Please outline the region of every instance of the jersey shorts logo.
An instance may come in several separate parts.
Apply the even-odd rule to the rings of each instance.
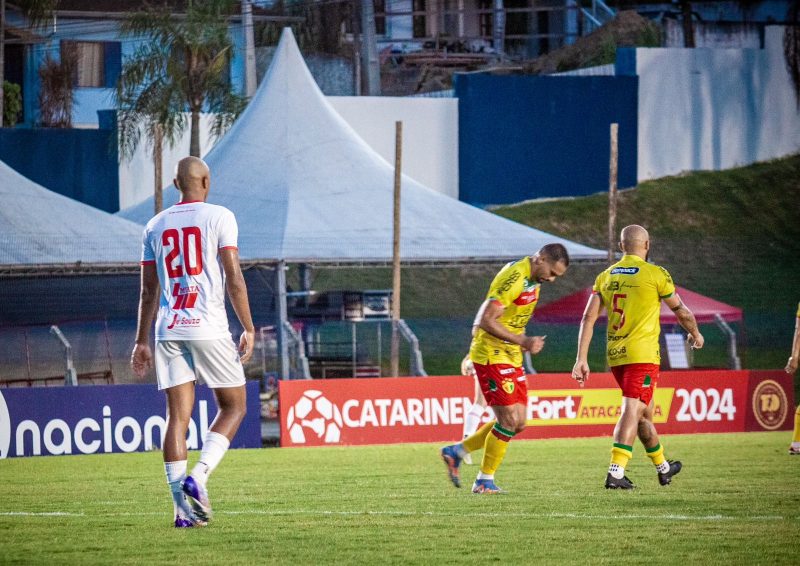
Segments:
[[[618,267],[611,270],[611,275],[621,274],[628,275],[633,275],[639,272],[639,267]]]
[[[513,393],[515,389],[515,381],[511,378],[503,378],[502,384],[501,386],[504,391],[509,395]]]

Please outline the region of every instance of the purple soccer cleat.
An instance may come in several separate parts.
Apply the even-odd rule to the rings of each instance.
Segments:
[[[182,490],[191,506],[195,514],[200,521],[207,522],[212,518],[212,510],[207,491],[204,486],[200,484],[190,475],[181,483]]]

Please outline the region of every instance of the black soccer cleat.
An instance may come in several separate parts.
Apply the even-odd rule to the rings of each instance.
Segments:
[[[608,472],[605,483],[605,489],[617,489],[630,490],[635,488],[635,485],[625,476],[619,479],[615,478]]]
[[[670,485],[672,477],[676,475],[681,471],[682,467],[682,463],[678,461],[667,460],[669,466],[669,470],[664,473],[658,473],[658,479],[661,486]]]

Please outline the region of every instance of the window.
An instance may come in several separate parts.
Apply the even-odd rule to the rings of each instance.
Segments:
[[[422,38],[427,37],[426,12],[426,0],[413,0],[413,38]]]
[[[74,87],[112,88],[115,84],[121,68],[121,57],[120,44],[116,42],[101,42],[61,41],[61,52],[62,58],[72,58],[74,65],[72,72],[72,82]]]
[[[374,0],[375,24],[375,33],[379,36],[386,36],[386,4],[385,0]]]

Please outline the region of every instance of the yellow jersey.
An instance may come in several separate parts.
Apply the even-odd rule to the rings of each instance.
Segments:
[[[607,339],[607,358],[609,367],[637,363],[660,364],[659,338],[660,332],[660,301],[670,297],[676,292],[672,278],[665,268],[649,263],[637,256],[631,255],[624,255],[621,260],[602,272],[596,279],[593,289],[593,294],[598,295],[608,312]]]
[[[495,277],[486,296],[486,300],[499,302],[505,308],[498,320],[506,329],[515,334],[522,334],[534,310],[539,298],[540,284],[531,279],[531,259],[527,257],[507,264]],[[474,363],[485,364],[509,364],[521,368],[523,359],[520,346],[500,339],[477,327],[470,349],[470,358]],[[478,326],[482,312],[479,312],[473,326]]]

